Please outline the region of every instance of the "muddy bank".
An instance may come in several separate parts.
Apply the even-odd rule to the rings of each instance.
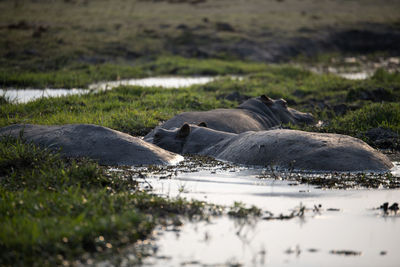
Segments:
[[[296,33],[291,34],[293,37],[282,36],[278,33],[271,31],[266,31],[256,36],[246,36],[232,40],[228,40],[220,38],[218,32],[227,30],[217,28],[217,31],[212,34],[203,34],[196,28],[191,28],[185,27],[179,36],[173,37],[167,37],[166,49],[177,55],[189,57],[210,58],[226,57],[266,62],[286,62],[295,57],[300,55],[312,57],[322,53],[332,53],[336,52],[344,54],[370,54],[378,52],[384,52],[388,55],[399,56],[398,44],[400,43],[400,30],[388,25],[378,24],[363,24],[358,26],[339,29],[332,27],[328,27],[316,29],[306,28],[302,28]]]

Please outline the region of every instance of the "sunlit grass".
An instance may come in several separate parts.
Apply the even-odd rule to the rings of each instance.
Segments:
[[[338,117],[333,120],[331,124],[326,128],[332,132],[339,132],[354,135],[361,132],[366,131],[372,128],[380,127],[393,130],[395,132],[400,133],[400,103],[376,103],[369,105],[367,105],[360,109],[346,115],[342,117]]]

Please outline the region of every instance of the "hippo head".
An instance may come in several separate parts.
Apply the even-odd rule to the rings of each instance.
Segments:
[[[176,128],[169,130],[161,128],[157,129],[154,135],[153,142],[157,146],[175,153],[183,154],[188,153],[197,153],[209,146],[212,141],[214,136],[213,132],[219,132],[208,128],[203,121],[201,124],[195,125],[184,123],[180,128]]]
[[[184,124],[181,128],[176,128],[169,130],[161,128],[157,129],[155,133],[154,132],[153,143],[158,146],[169,151],[177,153],[182,153],[183,147],[185,143],[186,139],[190,133],[190,127],[188,124]]]
[[[294,124],[312,124],[315,122],[312,114],[308,113],[304,113],[296,110],[292,108],[288,107],[287,103],[283,98],[275,100],[264,95],[261,95],[260,97],[247,100],[246,102],[239,106],[239,108],[247,109],[267,117],[273,120],[276,125],[291,123]]]

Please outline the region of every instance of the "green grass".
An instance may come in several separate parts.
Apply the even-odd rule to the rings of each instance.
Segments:
[[[400,103],[376,103],[369,105],[367,105],[360,109],[350,113],[342,117],[336,117],[327,128],[331,132],[335,132],[340,133],[349,134],[354,136],[361,132],[364,132],[372,128],[380,127],[393,130],[395,132],[400,133]]]
[[[190,218],[206,216],[208,209],[215,209],[210,205],[206,205],[202,202],[179,199],[166,199],[138,191],[136,182],[128,177],[109,174],[95,163],[87,160],[71,160],[63,159],[58,155],[24,142],[19,139],[2,138],[0,144],[0,265],[31,265],[39,266],[72,263],[86,253],[95,254],[100,258],[117,252],[121,247],[147,237],[158,223],[168,220],[179,222],[178,215],[184,215]],[[141,255],[135,255],[140,259]]]
[[[398,72],[388,73],[390,72],[385,71],[385,69],[381,68],[377,70],[372,77],[372,79],[378,82],[380,82],[388,85],[392,85],[396,90],[400,90],[398,86],[400,82],[400,76]]]
[[[262,214],[262,210],[257,207],[253,205],[251,207],[247,208],[244,203],[240,202],[234,202],[233,206],[230,207],[230,209],[227,214],[232,217],[235,218],[240,218],[240,219],[252,217],[260,217]]]

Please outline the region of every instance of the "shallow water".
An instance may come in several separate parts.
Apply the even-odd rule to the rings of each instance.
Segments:
[[[332,67],[327,68],[323,68],[311,67],[308,69],[313,72],[318,74],[329,73],[334,74],[343,78],[351,80],[362,80],[370,78],[374,73],[374,71],[360,71],[342,72],[342,71]]]
[[[16,103],[26,103],[33,100],[45,97],[57,97],[71,95],[81,94],[85,94],[90,92],[90,90],[84,89],[5,89],[0,89],[0,95]]]
[[[147,258],[143,265],[168,266],[232,266],[228,264],[241,264],[245,266],[363,266],[397,266],[400,261],[398,250],[400,246],[400,217],[396,215],[384,215],[381,210],[375,209],[385,202],[400,202],[400,190],[371,190],[363,189],[341,190],[325,190],[307,185],[293,185],[293,182],[256,178],[261,170],[238,169],[238,171],[204,170],[194,173],[178,173],[177,177],[172,179],[146,178],[146,185],[150,184],[157,194],[172,197],[177,196],[206,201],[211,203],[231,206],[236,201],[244,202],[247,206],[253,205],[275,214],[287,214],[300,205],[310,208],[303,218],[298,217],[290,220],[268,220],[256,219],[245,222],[225,216],[214,218],[209,222],[186,222],[180,231],[162,231],[155,242],[157,249],[156,256]],[[347,250],[362,254],[349,256],[334,254],[330,251]],[[313,205],[322,205],[319,212],[312,211]],[[328,211],[331,207],[340,211]]]
[[[168,88],[179,88],[208,83],[218,78],[218,77],[205,76],[203,77],[157,77],[138,79],[129,79],[117,81],[109,81],[91,84],[88,89],[37,89],[0,89],[0,95],[1,95],[17,103],[25,103],[43,97],[56,97],[79,94],[85,94],[94,91],[109,90],[122,85],[133,85],[145,87],[150,87],[154,86]],[[238,78],[233,76],[230,78]]]
[[[216,77],[206,76],[201,77],[154,77],[139,79],[129,79],[117,81],[112,81],[96,83],[89,86],[89,89],[96,90],[108,90],[122,85],[126,85],[148,87],[152,87],[152,86],[168,88],[176,88],[187,87],[193,85],[200,84],[204,84],[212,81],[216,79]]]
[[[338,73],[337,75],[343,78],[353,80],[363,80],[368,78],[372,76],[372,74],[365,72],[359,72],[355,73]]]

